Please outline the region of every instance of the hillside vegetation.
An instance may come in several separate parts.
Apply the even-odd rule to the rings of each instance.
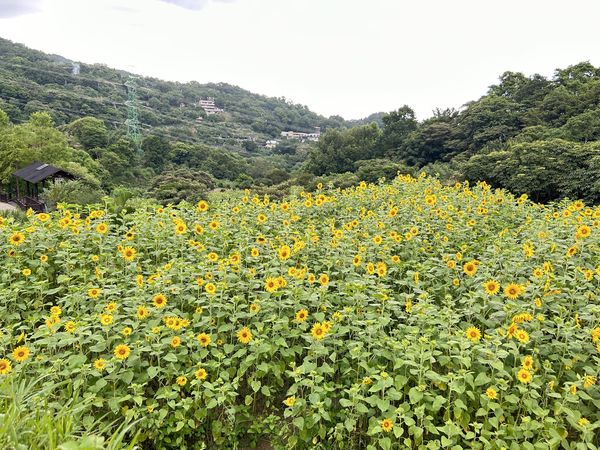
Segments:
[[[0,118],[0,181],[6,190],[10,172],[42,152],[49,163],[62,164],[84,174],[86,186],[70,189],[66,200],[81,202],[118,190],[129,190],[129,195],[151,196],[162,202],[195,201],[214,188],[258,188],[273,195],[283,196],[295,184],[311,190],[320,182],[344,188],[365,181],[394,178],[399,172],[417,174],[423,171],[437,174],[446,182],[483,180],[518,194],[527,194],[538,203],[564,198],[581,198],[594,204],[600,201],[600,69],[585,61],[556,71],[551,78],[506,71],[484,96],[457,109],[436,110],[431,117],[419,122],[409,105],[388,113],[375,113],[362,120],[346,121],[338,117],[325,118],[285,100],[260,96],[226,84],[176,83],[141,77],[137,80],[142,139],[139,149],[126,135],[127,91],[125,86],[130,74],[101,65],[80,64],[78,74],[72,73],[74,63],[64,58],[46,54],[0,39],[0,109],[7,113]],[[284,139],[274,148],[265,148],[265,142],[279,136],[282,130],[312,131],[318,125],[324,132],[317,144]],[[224,113],[207,116],[197,100],[212,96]],[[47,196],[61,200],[61,192],[50,192]]]

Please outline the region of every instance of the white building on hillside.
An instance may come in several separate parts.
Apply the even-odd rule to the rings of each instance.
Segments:
[[[279,142],[280,141],[274,140],[268,140],[267,142],[266,140],[265,148],[270,149],[276,148]]]
[[[202,99],[198,101],[199,106],[203,108],[207,115],[218,114],[224,112],[224,110],[217,107],[215,104],[214,98],[209,97],[206,99]]]
[[[320,127],[315,127],[315,132],[311,133],[307,133],[294,131],[285,131],[281,132],[281,137],[288,139],[292,139],[299,140],[303,142],[308,140],[309,141],[318,141],[320,137]]]

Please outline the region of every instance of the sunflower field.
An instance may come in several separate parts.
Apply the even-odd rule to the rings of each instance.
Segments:
[[[39,406],[57,411],[73,402],[85,405],[80,422],[85,431],[131,423],[128,435],[142,449],[296,448],[301,449],[555,449],[596,449],[600,444],[600,209],[575,200],[543,206],[483,184],[445,186],[433,177],[400,176],[388,184],[364,184],[344,190],[320,187],[315,193],[299,192],[277,203],[249,191],[218,194],[200,203],[161,207],[142,202],[133,212],[112,213],[109,205],[89,207],[64,205],[52,214],[28,214],[26,220],[0,219],[0,388],[39,378],[46,396]]]

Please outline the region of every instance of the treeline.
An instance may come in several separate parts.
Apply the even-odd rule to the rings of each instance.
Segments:
[[[527,193],[536,201],[545,202],[562,197],[582,198],[595,203],[600,202],[600,69],[586,62],[557,70],[551,80],[539,75],[527,76],[521,73],[507,72],[502,75],[499,83],[490,87],[486,95],[468,104],[460,111],[452,109],[436,110],[431,118],[418,123],[412,110],[408,105],[382,117],[382,126],[373,123],[345,130],[328,130],[310,154],[306,167],[312,174],[323,175],[352,172],[373,181],[382,176],[391,176],[396,170],[412,172],[424,170],[450,180],[484,180],[517,193]]]
[[[281,155],[243,157],[234,152],[197,143],[173,142],[161,135],[150,135],[143,138],[140,149],[122,132],[109,129],[102,120],[92,117],[85,117],[58,127],[48,112],[33,112],[25,123],[13,124],[6,113],[0,109],[0,191],[15,193],[13,172],[36,160],[55,165],[76,175],[79,180],[47,187],[44,197],[48,204],[53,205],[59,202],[88,203],[97,202],[105,195],[148,196],[164,203],[177,203],[183,200],[196,201],[204,197],[209,190],[216,189],[247,188],[258,185],[267,186],[279,184],[291,178],[289,172],[280,168],[286,163]]]

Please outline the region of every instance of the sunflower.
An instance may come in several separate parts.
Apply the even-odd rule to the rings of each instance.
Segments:
[[[258,304],[254,303],[253,303],[249,305],[249,309],[251,313],[256,313],[260,311],[260,306]]]
[[[577,424],[582,427],[585,427],[590,424],[589,420],[587,418],[583,417],[579,418]]]
[[[207,377],[207,372],[203,367],[199,368],[195,371],[195,377],[199,380],[205,380]]]
[[[295,316],[295,320],[300,323],[304,322],[308,317],[309,315],[308,311],[306,309],[302,309],[298,311],[297,311]]]
[[[216,287],[214,283],[207,283],[204,288],[207,294],[212,295],[214,295],[216,292]]]
[[[393,422],[391,419],[387,418],[388,419],[383,419],[380,423],[381,428],[385,433],[392,431],[393,427]]]
[[[296,401],[296,397],[294,396],[289,396],[291,397],[287,397],[283,402],[285,405],[289,407],[293,407]]]
[[[321,340],[324,338],[326,334],[326,330],[324,326],[320,323],[316,323],[312,326],[311,330],[311,334],[315,340]]]
[[[475,327],[468,327],[466,331],[466,337],[473,342],[478,342],[481,338],[481,333],[479,329]]]
[[[184,386],[187,384],[187,377],[184,375],[182,375],[177,377],[176,382],[178,385],[183,387]]]
[[[161,309],[165,307],[167,303],[167,299],[165,295],[161,293],[154,296],[152,300],[156,308]]]
[[[253,336],[249,328],[248,327],[244,327],[238,331],[237,334],[238,340],[243,344],[247,344],[252,340]]]
[[[125,344],[120,344],[116,346],[114,350],[114,357],[120,360],[123,360],[129,357],[131,351],[129,347]]]
[[[463,270],[466,275],[470,277],[472,277],[477,271],[477,264],[473,261],[469,261],[463,265]]]
[[[268,292],[273,292],[277,290],[278,288],[278,284],[276,279],[274,278],[268,277],[265,283],[265,290]]]
[[[137,318],[141,320],[142,320],[148,317],[150,314],[149,310],[144,306],[141,305],[137,307]]]
[[[62,309],[58,306],[55,305],[50,308],[50,314],[53,316],[60,316],[62,312]]]
[[[102,358],[101,358],[94,360],[93,366],[96,370],[101,371],[102,371],[105,369],[106,365],[106,360]]]
[[[205,333],[202,333],[197,336],[198,343],[199,342],[203,347],[207,347],[211,342],[211,336]]]
[[[114,318],[113,317],[111,314],[100,314],[100,321],[103,326],[107,326],[113,323]]]
[[[289,246],[285,245],[284,245],[279,248],[278,252],[278,256],[280,260],[284,261],[290,258],[291,254],[291,250]]]
[[[534,364],[533,357],[529,355],[527,356],[525,356],[522,360],[521,365],[524,369],[531,370],[533,369],[533,362]]]
[[[197,210],[200,212],[206,212],[209,208],[209,206],[207,202],[203,200],[200,200],[197,205]]]
[[[181,338],[178,336],[174,336],[171,340],[170,345],[172,346],[170,347],[176,348],[181,345]]]
[[[522,285],[511,283],[504,288],[504,295],[508,298],[512,300],[516,299],[517,298],[523,293],[524,289]]]
[[[519,329],[515,334],[516,339],[520,342],[525,344],[529,342],[529,335],[527,332],[527,331]]]
[[[576,234],[576,238],[580,239],[589,237],[591,234],[591,228],[586,225],[582,225],[577,228]]]
[[[48,255],[44,254],[40,255],[40,258],[39,258],[42,263],[46,263],[48,260]]]
[[[9,239],[9,243],[14,246],[18,246],[22,244],[25,240],[25,236],[23,233],[19,232],[15,232],[15,233],[11,235]]]
[[[10,373],[12,369],[10,361],[7,359],[4,358],[0,359],[0,375],[6,375]]]
[[[137,253],[135,249],[131,247],[125,247],[122,251],[121,253],[123,258],[127,261],[132,261],[135,259],[136,253]]]
[[[583,385],[584,389],[588,389],[596,384],[597,379],[596,378],[596,377],[589,375],[587,375],[583,377]]]
[[[99,297],[101,290],[98,288],[91,288],[89,289],[88,290],[88,296],[95,299]]]
[[[69,321],[64,324],[64,328],[66,332],[73,333],[76,329],[76,325],[74,321]]]
[[[532,380],[532,375],[530,371],[524,368],[523,368],[521,369],[520,369],[517,375],[518,380],[522,383],[526,384],[531,382]]]
[[[96,231],[101,234],[105,234],[108,232],[108,228],[107,224],[102,222],[103,223],[99,223],[96,227]]]
[[[327,286],[329,283],[329,276],[326,274],[321,274],[319,277],[319,283],[323,286]]]
[[[484,287],[486,294],[491,295],[489,296],[494,295],[498,293],[500,289],[500,285],[497,281],[493,280],[489,280],[484,283]]]
[[[567,249],[566,256],[570,257],[574,256],[577,252],[578,250],[577,246],[572,246]]]
[[[494,388],[488,387],[490,388],[487,388],[485,393],[488,398],[492,400],[496,399],[497,397],[497,392]]]
[[[28,359],[30,352],[29,348],[26,346],[19,346],[14,350],[12,354],[13,358],[16,362],[22,362]]]
[[[133,331],[131,327],[126,327],[120,332],[126,337],[131,335]]]
[[[187,225],[183,222],[177,222],[175,225],[175,232],[177,235],[181,235],[186,233],[187,231]]]

